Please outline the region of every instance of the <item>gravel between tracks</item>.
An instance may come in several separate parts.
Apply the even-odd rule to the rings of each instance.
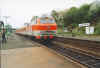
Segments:
[[[94,55],[98,57],[100,57],[100,42],[95,42],[84,40],[77,39],[69,38],[67,38],[59,37],[54,40],[57,41],[59,45],[59,42],[61,42],[67,47],[76,49],[89,53]],[[66,46],[66,44],[67,44],[67,45]]]

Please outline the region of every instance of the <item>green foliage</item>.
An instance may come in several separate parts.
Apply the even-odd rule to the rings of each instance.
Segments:
[[[8,24],[6,25],[5,26],[7,36],[8,34],[9,36],[12,32],[12,26]]]
[[[66,25],[69,26],[71,24],[75,25],[73,27],[76,27],[77,26],[77,24],[84,23],[90,21],[88,20],[88,11],[89,11],[89,8],[90,6],[86,4],[82,6],[80,8],[73,7],[64,15],[64,21]],[[76,25],[76,26],[75,26]]]
[[[69,10],[65,10],[60,12],[58,12],[54,10],[52,11],[52,15],[55,19],[58,25],[61,25],[60,28],[62,26],[63,28],[63,25],[60,24],[64,24],[64,26],[68,26],[66,27],[70,30],[74,29],[73,31],[76,33],[81,34],[85,34],[84,30],[85,32],[84,28],[81,28],[79,33],[78,31],[77,33],[77,28],[75,31],[75,28],[79,27],[78,26],[78,24],[84,23],[88,23],[88,21],[91,25],[96,26],[95,29],[95,34],[100,34],[100,23],[98,22],[100,19],[100,2],[96,1],[96,2],[91,3],[93,4],[85,4],[78,8],[74,7],[70,8]],[[62,17],[64,18],[61,18]]]
[[[90,20],[92,23],[92,24],[96,24],[97,22],[100,18],[100,7],[96,7],[98,8],[92,9],[90,8],[89,12],[89,16]]]
[[[77,14],[77,8],[73,7],[64,15],[64,22],[66,26],[67,24],[67,26],[73,23],[74,23],[75,19],[76,21],[75,17]]]
[[[54,18],[58,25],[59,19],[59,13],[57,11],[53,10],[51,14]]]
[[[100,21],[95,28],[95,34],[100,35]]]
[[[64,32],[63,31],[63,29],[62,28],[58,28],[57,30],[57,34]]]
[[[79,35],[84,35],[85,33],[85,28],[83,27],[81,28],[74,28],[72,32],[74,33],[72,34]]]

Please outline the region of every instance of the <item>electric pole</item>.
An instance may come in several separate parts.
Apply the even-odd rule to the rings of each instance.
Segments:
[[[9,16],[2,16],[5,18],[6,24],[8,24],[7,20],[9,20],[7,19],[11,17]]]

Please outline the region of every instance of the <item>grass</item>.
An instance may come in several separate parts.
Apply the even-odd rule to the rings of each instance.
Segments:
[[[78,28],[76,28],[72,31],[74,35],[74,36],[81,37],[88,37],[86,38],[91,37],[97,38],[95,37],[100,37],[100,35],[94,33],[93,35],[89,35],[85,34],[85,28],[81,28],[79,32]],[[62,28],[58,28],[57,32],[57,36],[58,35],[71,36],[72,36],[72,33],[70,32],[64,32]]]

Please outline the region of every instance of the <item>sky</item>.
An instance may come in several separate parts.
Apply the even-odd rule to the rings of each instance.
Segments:
[[[23,23],[29,22],[30,22],[30,21],[33,15],[34,16],[41,16],[43,14],[48,14],[53,10],[61,10],[68,9],[74,6],[78,7],[86,3],[90,3],[96,0],[0,0],[0,20],[3,20],[6,24],[8,23],[12,25],[14,28],[18,28],[23,26],[25,24]],[[5,16],[9,17],[7,19],[7,23],[6,21],[6,20]]]

